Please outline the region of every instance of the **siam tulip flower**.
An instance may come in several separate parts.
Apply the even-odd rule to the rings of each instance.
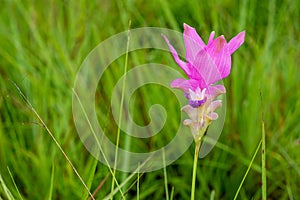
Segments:
[[[216,83],[229,75],[231,68],[231,55],[244,43],[245,31],[241,32],[233,38],[227,43],[223,35],[216,38],[214,38],[216,32],[211,32],[207,45],[203,41],[194,28],[184,23],[184,30],[183,37],[186,50],[186,62],[180,59],[176,51],[165,35],[162,35],[167,43],[176,63],[178,64],[187,76],[188,80],[180,78],[172,80],[171,87],[180,89],[184,92],[185,96],[188,100],[189,104],[183,107],[182,110],[187,113],[190,118],[185,120],[183,124],[190,126],[193,135],[196,142],[200,141],[205,132],[212,120],[216,120],[218,118],[218,114],[214,111],[222,105],[221,100],[214,100],[220,95],[226,92],[225,87]]]
[[[183,107],[182,110],[188,114],[189,119],[184,120],[183,124],[189,126],[195,141],[195,148],[192,183],[191,194],[191,200],[194,200],[195,196],[195,188],[197,165],[198,156],[203,136],[211,122],[217,119],[219,115],[214,111],[222,105],[221,100],[215,100],[219,95],[226,92],[225,87],[216,83],[229,75],[231,68],[231,55],[244,43],[245,31],[241,32],[227,43],[223,35],[214,39],[215,32],[211,32],[207,45],[202,40],[194,28],[184,23],[184,30],[183,37],[186,50],[186,61],[182,61],[174,48],[170,43],[166,36],[163,35],[176,62],[178,64],[188,77],[188,80],[180,78],[173,80],[170,87],[182,89],[184,92],[185,96],[188,100],[189,104]]]

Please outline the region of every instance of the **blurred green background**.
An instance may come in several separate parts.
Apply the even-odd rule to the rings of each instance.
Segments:
[[[225,125],[218,144],[208,156],[198,161],[198,173],[196,187],[196,199],[208,199],[214,195],[214,199],[233,199],[261,137],[261,117],[262,113],[260,91],[263,99],[267,147],[267,191],[268,199],[300,199],[300,80],[300,1],[285,0],[281,1],[232,1],[228,0],[196,1],[169,1],[159,0],[147,1],[127,0],[73,1],[69,0],[61,1],[56,0],[40,1],[2,0],[0,10],[0,146],[0,199],[85,199],[89,196],[80,181],[58,148],[15,88],[13,81],[20,87],[58,141],[92,192],[96,190],[102,180],[106,180],[94,198],[101,199],[110,193],[112,176],[107,167],[96,160],[86,151],[75,130],[72,113],[72,89],[77,71],[87,55],[97,44],[111,36],[127,29],[129,20],[132,28],[153,26],[172,29],[182,32],[182,24],[186,23],[194,27],[206,42],[212,30],[216,31],[216,35],[225,35],[227,41],[242,30],[246,30],[245,43],[233,56],[232,74],[224,81],[227,91],[227,109]],[[164,144],[171,139],[178,126],[180,108],[171,93],[158,87],[147,86],[137,92],[134,104],[141,111],[134,114],[137,123],[145,125],[149,122],[148,109],[154,103],[161,103],[167,110],[168,122],[160,134],[161,139],[150,139],[141,143],[137,140],[131,140],[132,149],[148,151]],[[165,176],[162,169],[151,173],[144,174],[138,179],[136,175],[125,184],[123,191],[127,199],[166,199],[166,191],[164,186]],[[166,168],[168,192],[174,191],[174,199],[189,199],[191,184],[193,153],[193,146],[178,160]],[[99,107],[99,120],[106,128],[107,133],[111,139],[115,139],[117,127],[111,121],[112,117],[109,108],[110,98],[108,93],[124,72],[124,57],[120,57],[105,74],[99,85],[98,93],[104,95],[104,100]],[[258,154],[242,187],[238,199],[261,199],[261,155]],[[150,57],[147,51],[129,54],[129,68],[144,62],[156,62],[169,65],[180,70],[169,53],[154,52]],[[128,175],[118,171],[115,176],[121,184]],[[118,192],[115,199],[121,199]]]

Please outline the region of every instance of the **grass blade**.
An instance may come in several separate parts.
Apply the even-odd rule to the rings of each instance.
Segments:
[[[2,178],[1,173],[0,176],[0,187],[1,185],[8,199],[9,200],[14,200],[15,199],[8,188],[7,188],[6,184],[5,184],[3,179]]]
[[[214,200],[215,196],[214,198],[215,194],[215,191],[213,189],[210,196],[210,200]]]
[[[40,122],[46,130],[47,132],[61,152],[79,179],[80,181],[88,192],[92,199],[94,200],[94,198],[86,184],[77,170],[73,164],[70,159],[65,152],[62,147],[58,142],[48,127],[44,121],[40,116],[27,98],[18,86],[17,84],[13,82],[13,83],[21,96],[25,101],[29,107],[30,109],[36,116],[39,120]]]
[[[170,196],[170,200],[173,200],[174,194],[174,187],[173,185]]]
[[[267,188],[266,171],[266,138],[265,132],[264,115],[264,110],[262,98],[262,93],[260,93],[261,100],[262,112],[262,152],[261,150],[262,156],[262,199],[265,200],[267,199]]]
[[[107,165],[108,166],[110,166],[108,161],[101,146],[100,141],[99,142],[97,135],[96,137],[96,133],[93,127],[90,122],[86,112],[80,99],[78,95],[74,89],[73,88],[73,92],[76,97],[81,108],[88,123],[91,130],[96,141],[101,153],[102,153],[104,159]],[[121,196],[124,197],[123,193],[119,184],[117,180],[116,181],[115,172],[114,174],[113,170],[109,167],[108,168],[111,174],[112,174],[112,178],[115,182],[118,188],[116,189],[119,189]]]
[[[13,183],[16,189],[20,199],[23,200],[23,198],[16,184],[12,174],[8,166],[7,168]]]
[[[53,187],[54,179],[55,167],[54,163],[52,163],[51,178],[49,192],[49,198],[47,199],[51,200],[52,199]]]
[[[122,92],[120,105],[119,116],[118,126],[117,135],[116,148],[115,155],[115,159],[113,172],[113,176],[115,176],[116,168],[118,157],[118,151],[120,135],[121,127],[123,105],[124,103],[125,90],[126,82],[126,75],[128,64],[128,58],[130,39],[130,29],[131,21],[129,21],[128,31],[127,46],[125,59],[124,72],[124,77],[122,87]],[[114,181],[112,181],[111,188],[111,194],[113,194],[114,188]],[[112,197],[111,198],[112,200]]]
[[[259,150],[262,143],[262,141],[260,141],[254,154],[251,160],[247,170],[242,180],[236,193],[234,199],[235,200],[237,199],[238,195],[243,184],[250,170],[254,160],[258,152],[258,150]]]

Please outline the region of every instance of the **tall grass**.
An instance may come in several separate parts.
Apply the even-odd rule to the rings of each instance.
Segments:
[[[89,196],[86,190],[43,126],[21,98],[12,81],[19,86],[66,153],[91,192],[98,191],[94,194],[96,199],[110,198],[112,176],[109,168],[99,162],[86,151],[76,132],[72,116],[72,89],[75,77],[80,65],[91,50],[99,43],[110,36],[127,29],[128,21],[132,21],[131,29],[139,27],[151,26],[164,27],[182,31],[183,21],[195,27],[203,38],[208,38],[210,31],[215,30],[217,35],[224,34],[228,39],[243,30],[247,30],[245,44],[234,54],[231,74],[225,81],[227,92],[227,112],[224,129],[216,146],[210,154],[198,163],[199,172],[196,181],[196,199],[233,199],[242,180],[261,137],[261,111],[259,93],[261,89],[263,96],[266,145],[265,159],[267,186],[266,195],[268,199],[300,199],[300,181],[300,150],[298,141],[300,137],[300,98],[300,40],[300,2],[288,0],[278,1],[252,1],[248,0],[234,1],[172,1],[156,0],[147,2],[129,1],[55,1],[39,1],[3,0],[0,10],[0,170],[1,177],[0,198],[10,199],[22,197],[24,199],[85,199]],[[190,195],[193,160],[193,146],[181,158],[163,170],[143,174],[123,176],[121,171],[115,174],[126,199],[166,199],[166,191],[171,191],[170,199],[188,199]],[[133,113],[134,118],[140,126],[149,124],[148,108],[155,103],[161,104],[167,109],[168,118],[164,128],[154,138],[141,141],[135,138],[130,139],[130,151],[147,152],[163,146],[172,139],[177,128],[180,115],[180,108],[171,92],[161,87],[148,85],[136,92],[133,106],[139,109]],[[96,94],[98,121],[104,127],[109,138],[116,142],[117,128],[110,111],[110,92],[123,73],[125,55],[111,65],[99,83],[97,94],[101,94],[101,103]],[[261,155],[257,154],[239,191],[239,199],[262,199],[262,180]],[[128,54],[128,70],[144,62],[155,62],[169,65],[178,69],[170,54],[165,52],[145,50]],[[117,187],[113,193],[117,200],[121,196]],[[126,136],[121,130],[120,136],[123,140]]]

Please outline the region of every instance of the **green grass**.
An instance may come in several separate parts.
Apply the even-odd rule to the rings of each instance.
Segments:
[[[73,120],[72,109],[72,89],[76,75],[82,62],[93,48],[108,37],[128,29],[128,23],[131,19],[131,29],[140,27],[153,26],[174,29],[181,32],[183,22],[197,28],[198,32],[206,42],[211,30],[215,30],[217,35],[224,35],[227,40],[242,30],[246,30],[245,44],[233,55],[233,62],[231,74],[224,82],[227,90],[227,104],[225,124],[221,137],[216,146],[208,156],[198,161],[195,199],[233,199],[249,166],[251,167],[239,191],[238,199],[262,199],[262,155],[258,154],[250,166],[250,161],[262,137],[260,90],[263,96],[265,140],[266,193],[267,199],[300,199],[300,146],[298,142],[300,138],[300,39],[300,1],[285,0],[281,1],[228,1],[177,1],[156,0],[152,1],[54,1],[39,1],[3,0],[0,9],[0,183],[0,199],[88,199],[88,193],[68,162],[39,120],[20,95],[13,82],[18,85],[59,143],[92,193],[97,189],[96,199],[110,198],[112,177],[117,179],[124,194],[127,199],[164,199],[169,195],[171,199],[190,199],[194,146],[192,145],[185,154],[172,164],[163,169],[148,173],[129,174],[117,171],[113,177],[112,171],[88,153],[77,134]],[[159,86],[146,86],[135,93],[133,102],[136,108],[133,117],[140,126],[149,124],[149,107],[157,102],[165,107],[168,117],[167,122],[159,134],[151,139],[140,140],[133,137],[127,145],[131,151],[140,152],[150,151],[162,146],[172,139],[177,128],[180,115],[180,107],[171,92]],[[104,127],[109,138],[116,141],[117,135],[117,128],[108,106],[111,100],[110,92],[124,71],[125,55],[110,66],[99,83],[97,93],[104,99],[97,99],[97,112],[100,124]],[[165,64],[179,70],[169,53],[165,52],[147,50],[128,53],[128,71],[139,64],[154,62]],[[116,194],[114,199],[121,199],[120,193],[115,185]],[[126,137],[121,130],[120,141]]]

